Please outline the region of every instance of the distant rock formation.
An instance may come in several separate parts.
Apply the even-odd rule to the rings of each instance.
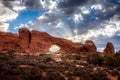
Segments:
[[[89,40],[88,39],[84,45],[85,50],[90,53],[96,53],[97,49],[93,41]]]
[[[29,31],[29,30],[25,28],[21,28],[20,30],[19,28],[19,34],[5,33],[7,32],[0,32],[0,52],[3,53],[12,52],[16,52],[17,54],[24,53],[35,55],[38,55],[44,53],[51,53],[50,50],[51,46],[54,45],[59,46],[60,49],[56,52],[65,53],[96,53],[97,51],[97,49],[95,45],[92,40],[87,40],[85,44],[77,43],[72,42],[72,41],[61,38],[54,37],[45,32],[40,32],[35,30]],[[112,45],[109,43],[104,51],[105,51],[106,54],[114,54],[114,49],[113,45]]]
[[[112,43],[110,42],[108,42],[105,49],[104,50],[104,55],[108,55],[113,56],[115,53],[114,47]]]

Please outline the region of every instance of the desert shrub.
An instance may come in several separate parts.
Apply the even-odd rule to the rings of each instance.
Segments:
[[[11,69],[5,74],[12,75],[20,75],[21,74],[20,70],[16,69]]]
[[[7,61],[11,60],[15,58],[15,54],[13,53],[7,52],[9,53],[0,53],[0,61]]]
[[[71,66],[71,62],[68,60],[66,61],[64,61],[64,65],[67,66]]]
[[[46,77],[48,78],[44,80],[65,80],[63,76],[61,76],[59,72],[47,72],[46,76],[47,75]]]
[[[115,55],[116,57],[119,56],[120,56],[120,50],[118,51],[117,51]]]
[[[119,71],[115,70],[114,70],[111,72],[112,76],[116,76],[119,75]]]
[[[115,67],[120,67],[120,56],[116,56],[115,59],[115,64],[114,62]]]
[[[0,80],[23,80],[20,76],[16,76],[12,75],[13,76],[9,75],[4,75],[6,76],[0,76]]]
[[[36,74],[32,75],[28,78],[31,78],[28,80],[41,80],[42,75],[40,74]]]
[[[75,71],[74,74],[74,76],[81,76],[83,73],[80,71]]]
[[[8,56],[7,58],[6,54],[0,53],[0,61],[4,61],[8,60]]]
[[[103,57],[102,57],[97,53],[93,54],[88,54],[87,57],[87,61],[89,64],[102,65],[103,63]]]
[[[15,58],[15,56],[14,52],[10,51],[12,52],[9,52],[7,53],[8,57],[13,58]]]
[[[68,80],[75,80],[75,78],[71,76],[70,77],[69,75]]]
[[[92,72],[88,70],[90,69],[85,68],[83,69],[78,69],[74,71],[74,76],[80,77],[80,80],[92,80],[91,72],[92,74]]]
[[[119,71],[120,71],[120,67],[115,68]]]
[[[68,71],[67,76],[73,76],[73,72],[69,72]]]
[[[0,68],[0,76],[3,76],[8,74],[10,69],[10,66],[7,64],[5,63],[1,65]],[[0,80],[1,80],[1,79],[0,78]]]
[[[80,80],[93,80],[93,79],[89,74],[85,74],[82,76],[80,76]]]
[[[93,79],[90,73],[86,70],[84,71],[86,72],[82,72],[84,73],[80,75],[80,80],[93,80]]]
[[[120,56],[105,56],[104,59],[104,64],[111,67],[119,67],[120,65]]]
[[[42,60],[42,61],[46,62],[50,62],[54,60],[50,54],[41,54],[39,55]]]
[[[78,54],[74,56],[75,58],[75,60],[80,60],[81,58],[82,57]]]
[[[120,73],[118,76],[118,80],[120,80]]]
[[[71,60],[75,59],[73,58],[75,57],[69,54],[64,54],[66,55],[62,55],[61,58],[63,61]]]
[[[111,79],[107,78],[107,74],[105,72],[99,71],[93,74],[93,80],[109,80]]]
[[[25,75],[21,78],[24,78],[21,80],[41,80],[42,75],[40,74],[36,74],[32,75]]]

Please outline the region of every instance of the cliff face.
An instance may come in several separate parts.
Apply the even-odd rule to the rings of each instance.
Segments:
[[[36,31],[34,30],[30,31],[26,29],[23,28],[19,30],[19,35],[20,49],[22,50],[19,50],[26,53],[35,54],[44,53],[48,53],[51,46],[54,45],[58,45],[60,47],[60,51],[58,52],[64,53],[68,52],[69,53],[79,52],[80,48],[82,48],[82,44],[78,43],[74,43],[68,40],[60,38],[53,37],[47,33],[43,32]]]
[[[4,53],[12,51],[16,51],[17,49],[18,47],[19,49],[19,42],[18,35],[13,34],[9,33],[0,32],[0,52]]]
[[[10,33],[0,32],[0,52],[2,53],[13,52],[13,51],[17,53],[26,53],[33,54],[48,53],[51,46],[54,45],[58,45],[60,48],[59,52],[64,53],[68,52],[69,53],[79,52],[82,47],[82,44],[78,43],[74,43],[68,40],[60,38],[53,37],[47,33],[43,32],[35,31],[36,30],[29,31],[28,29],[22,28],[20,29],[19,30],[19,34],[14,34]]]
[[[74,43],[71,41],[65,39],[54,37],[48,34],[48,33],[36,31],[35,30],[29,31],[28,29],[22,28],[20,29],[19,30],[19,34],[15,34],[9,33],[0,32],[0,52],[4,53],[13,51],[19,54],[20,53],[36,54],[47,53],[51,52],[48,50],[50,49],[52,45],[56,45],[60,47],[60,50],[57,52],[66,53],[77,53],[84,52],[95,53],[97,49],[95,45],[91,40],[87,40],[85,44],[78,43]]]

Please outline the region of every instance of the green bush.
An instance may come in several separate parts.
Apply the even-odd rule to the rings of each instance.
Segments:
[[[6,55],[2,53],[0,53],[0,61],[7,61],[9,59],[5,57],[7,56]]]
[[[120,56],[120,50],[118,51],[117,51],[115,55],[116,57],[119,56]]]
[[[80,60],[81,58],[82,57],[78,54],[76,55],[75,56],[75,60]]]
[[[107,74],[103,71],[98,71],[94,73],[93,74],[93,79],[91,80],[110,80],[107,76]]]
[[[103,57],[102,57],[97,53],[93,53],[95,54],[88,54],[87,57],[87,61],[89,64],[102,65],[103,63]]]
[[[15,58],[15,55],[11,53],[0,53],[0,61],[7,61],[11,60]]]
[[[103,57],[96,53],[97,54],[89,54],[87,57],[87,61],[89,64],[100,65],[105,65],[111,67],[119,67],[120,65],[120,55],[116,54],[118,55],[112,56],[105,56]]]
[[[119,67],[120,65],[120,56],[105,56],[104,59],[105,65],[112,67]]]
[[[39,55],[42,60],[42,61],[46,62],[50,62],[54,60],[53,59],[51,55],[49,54],[41,54]]]

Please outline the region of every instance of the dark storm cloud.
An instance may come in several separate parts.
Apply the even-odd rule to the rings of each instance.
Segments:
[[[90,7],[90,5],[98,4],[102,4],[103,8],[104,8],[104,12],[100,11],[96,14],[95,10],[92,11],[91,9],[91,14],[93,14],[93,15],[102,19],[107,19],[114,16],[116,13],[120,12],[120,3],[118,1],[120,0],[106,0],[102,1],[98,0],[60,0],[62,1],[58,1],[57,8],[64,12],[65,14],[74,15],[74,14],[76,11],[81,12],[77,10],[79,9],[77,8],[88,5],[89,9]],[[40,0],[25,0],[25,5],[28,9],[32,9],[34,10],[48,8],[48,10],[50,6],[49,4],[49,0],[42,0],[44,1]],[[46,4],[42,5],[41,2],[45,2]],[[47,4],[47,7],[45,7],[46,5]]]
[[[17,5],[13,4],[15,1],[21,2],[20,3],[21,7],[24,6],[28,9],[34,10],[38,10],[42,8],[42,6],[40,2],[40,0],[21,0],[23,1],[19,0],[2,0],[2,4],[11,9],[13,9],[13,7]],[[24,3],[24,5],[21,4]],[[18,6],[19,6],[19,5],[18,4]]]
[[[63,11],[67,14],[73,14],[76,8],[81,5],[86,3],[88,1],[86,0],[63,0],[58,3],[58,8],[62,9],[60,10]]]
[[[25,6],[29,9],[38,10],[36,9],[41,9],[42,5],[41,7],[40,0],[25,0]]]
[[[120,0],[109,0],[113,3],[120,4]]]
[[[59,2],[58,6],[61,8],[67,8],[76,7],[88,1],[86,0],[63,0]]]
[[[6,7],[13,8],[13,7],[10,2],[11,1],[16,1],[14,0],[2,0],[2,2]]]
[[[114,16],[116,13],[120,12],[120,3],[118,1],[120,0],[105,0],[100,2],[100,0],[63,0],[63,3],[62,0],[60,3],[59,1],[58,7],[67,14],[74,14],[74,13],[77,9],[79,7],[88,5],[101,4],[102,4],[103,8],[105,11],[104,12],[100,11],[98,11],[100,12],[96,14],[94,9],[93,13],[91,9],[91,14],[93,14],[93,15],[102,19],[107,19]]]
[[[25,7],[23,3],[22,4],[22,0],[1,0],[0,3],[2,3],[2,5],[3,5],[7,8],[8,8],[13,11],[16,12],[21,11],[19,10],[23,10],[23,7],[25,10]]]
[[[102,19],[108,19],[112,17],[116,14],[120,12],[120,4],[114,3],[113,3],[110,1],[106,2],[101,4],[103,5],[103,10],[98,14],[95,15],[99,17]],[[104,10],[106,11],[103,11]],[[120,15],[120,14],[119,13],[119,15]]]

